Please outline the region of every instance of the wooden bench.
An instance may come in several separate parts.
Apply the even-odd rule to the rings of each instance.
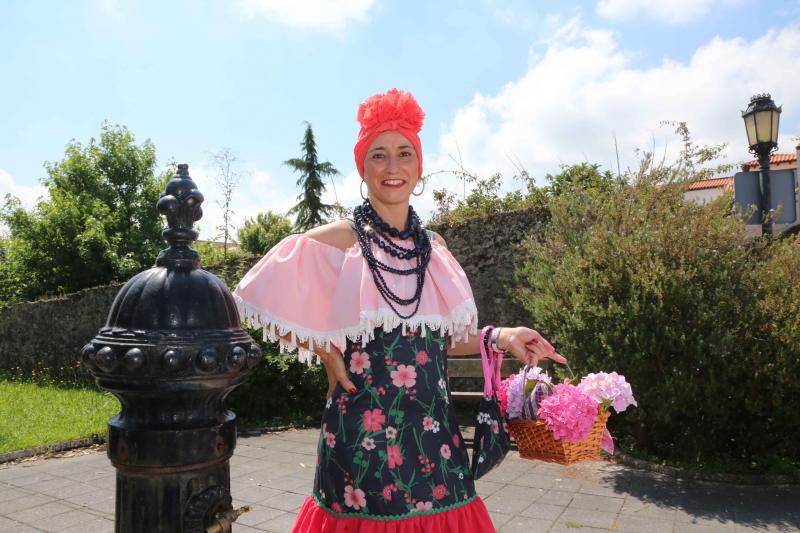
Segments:
[[[449,379],[453,401],[462,404],[477,404],[482,396],[484,384],[483,370],[480,355],[472,356],[454,356],[448,357],[448,369]],[[518,372],[522,364],[512,356],[506,356],[503,360],[501,371],[502,378]]]

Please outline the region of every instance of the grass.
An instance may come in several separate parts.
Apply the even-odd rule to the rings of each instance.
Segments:
[[[0,379],[0,453],[44,445],[106,433],[106,423],[109,418],[119,412],[120,406],[116,397],[95,387],[65,387],[49,383],[40,383],[10,379]]]

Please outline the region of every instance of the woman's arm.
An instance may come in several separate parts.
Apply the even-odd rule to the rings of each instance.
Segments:
[[[315,344],[312,352],[319,355],[325,368],[327,374],[329,387],[325,398],[330,398],[337,382],[341,384],[343,388],[352,394],[356,393],[356,386],[349,380],[342,353],[337,347],[330,343],[330,349],[326,349],[324,345],[319,345]],[[301,341],[295,338],[295,344],[300,347],[307,350],[309,345],[308,341]],[[291,341],[291,332],[284,335],[277,335],[289,344]]]
[[[535,330],[525,327],[502,327],[497,342],[499,348],[504,351],[509,352],[524,364],[537,365],[539,360],[543,358],[548,358],[560,363],[566,363],[566,359],[555,351],[554,347]],[[480,353],[479,334],[470,337],[465,341],[457,342],[454,347],[447,350],[448,355],[459,356]]]

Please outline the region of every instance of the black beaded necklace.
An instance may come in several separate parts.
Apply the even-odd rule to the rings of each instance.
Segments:
[[[354,209],[354,228],[365,259],[371,272],[378,291],[398,317],[405,319],[412,317],[419,308],[426,270],[430,259],[431,245],[427,234],[423,228],[416,213],[409,204],[408,227],[400,232],[381,219],[367,198],[364,203]],[[409,298],[402,298],[391,291],[381,271],[397,275],[409,275],[416,274],[417,280],[415,294]],[[374,242],[381,248],[394,257],[405,260],[416,259],[416,266],[406,269],[397,269],[382,262],[375,257],[370,242]],[[402,238],[413,237],[414,248],[408,249],[393,242],[389,237]],[[417,304],[411,314],[403,316],[391,302],[401,305]]]

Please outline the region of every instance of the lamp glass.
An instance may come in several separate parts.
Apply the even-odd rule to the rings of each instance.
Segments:
[[[754,112],[755,117],[756,133],[758,143],[768,143],[772,142],[773,120],[773,111],[769,110]]]
[[[776,111],[773,111],[772,124],[772,130],[771,137],[773,142],[777,144],[778,140],[779,122],[780,116],[780,112]]]
[[[751,113],[750,115],[745,115],[744,119],[745,123],[747,136],[748,140],[748,145],[751,147],[758,143],[756,132],[755,116]]]

